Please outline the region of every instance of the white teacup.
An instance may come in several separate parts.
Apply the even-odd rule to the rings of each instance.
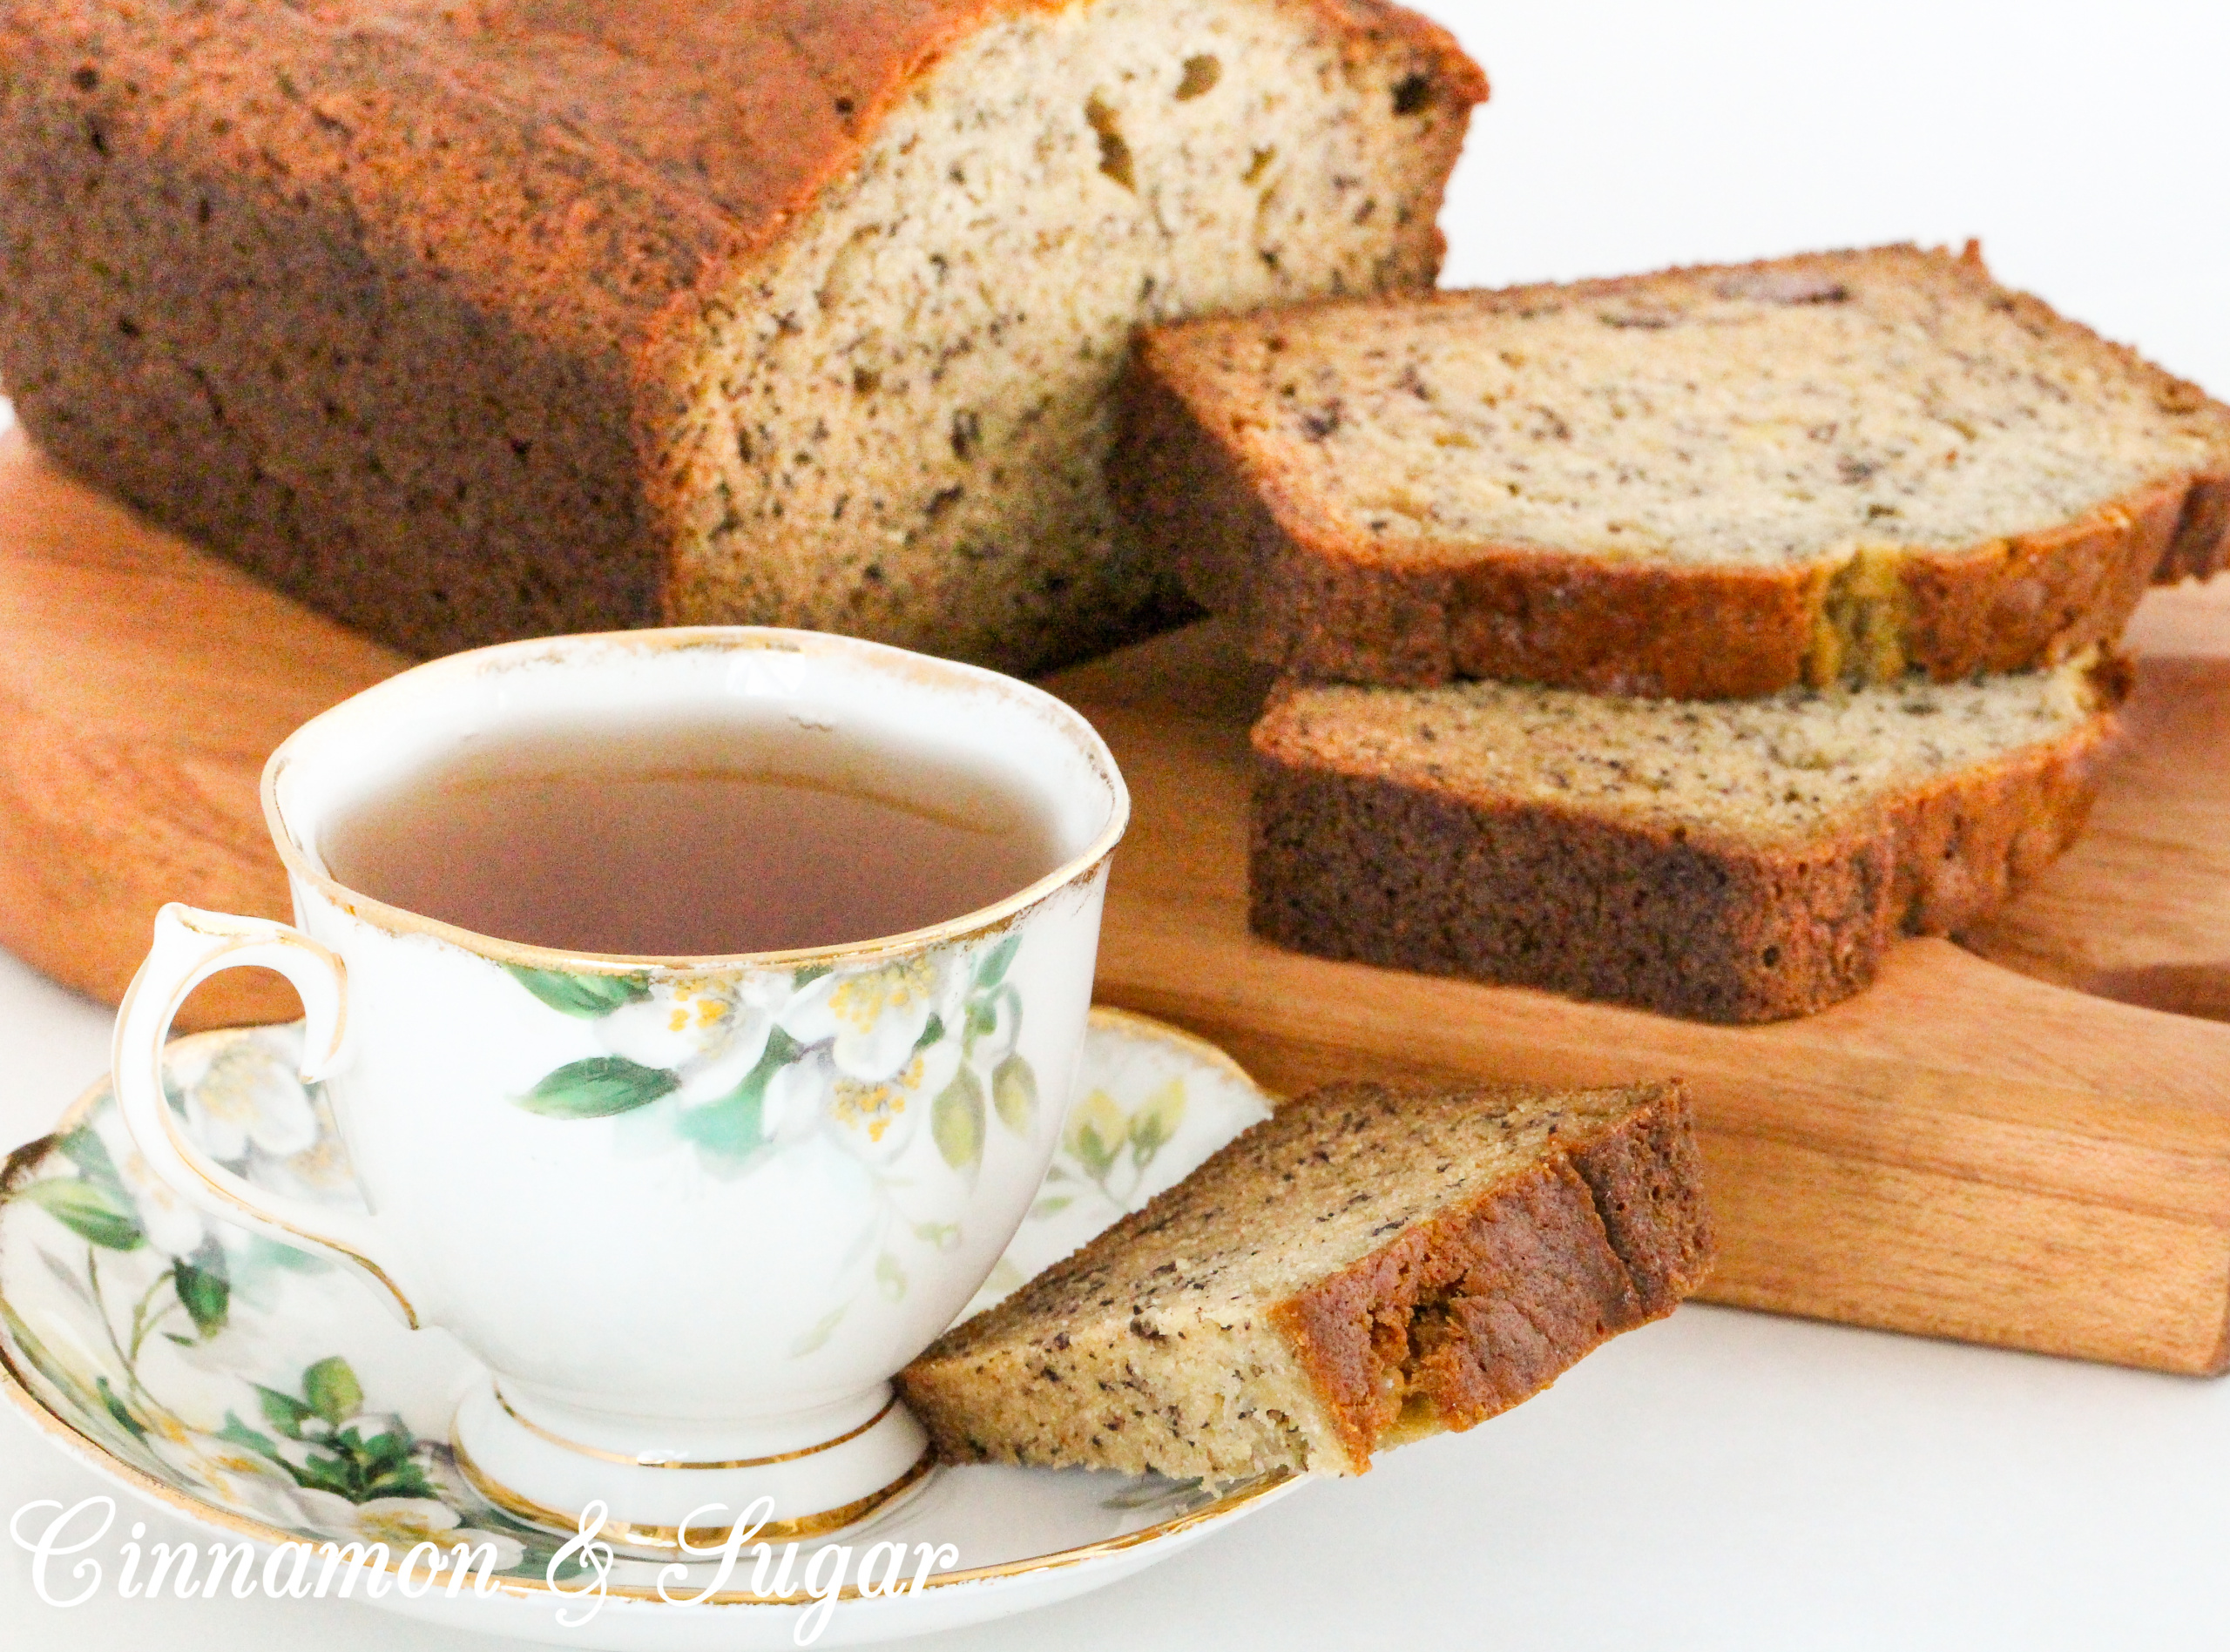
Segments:
[[[529,641],[444,658],[404,672],[307,723],[274,752],[263,776],[264,806],[294,895],[296,927],[167,907],[118,1021],[113,1077],[125,1124],[154,1172],[212,1213],[368,1271],[416,1324],[445,1326],[490,1371],[455,1422],[458,1464],[499,1505],[567,1531],[595,1500],[612,1511],[607,1537],[654,1549],[715,1540],[728,1524],[772,1507],[762,1536],[807,1535],[856,1521],[922,1476],[928,1445],[888,1380],[953,1319],[993,1266],[1025,1212],[1053,1153],[1086,1022],[1108,860],[1127,822],[1128,796],[1108,751],[1083,718],[1041,691],[991,672],[837,637],[761,629],[711,628]],[[639,708],[650,719],[739,705],[902,749],[961,757],[1014,779],[1050,810],[1059,866],[994,905],[899,936],[781,954],[693,958],[575,955],[467,932],[342,887],[321,857],[321,833],[471,736]],[[323,1082],[368,1210],[362,1215],[255,1188],[195,1145],[164,1096],[160,1052],[173,1013],[193,985],[241,965],[280,971],[304,1000],[307,1076]]]

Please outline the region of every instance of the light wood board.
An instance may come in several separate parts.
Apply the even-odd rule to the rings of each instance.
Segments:
[[[1679,1074],[1696,1100],[1722,1258],[1706,1295],[1727,1303],[2185,1372],[2219,1372],[2230,1357],[2230,590],[2157,592],[2139,620],[2143,662],[2128,750],[2109,776],[2091,835],[2011,911],[1968,941],[1908,941],[1871,991],[1810,1020],[1741,1030],[1302,956],[1257,942],[1244,928],[1245,732],[1261,688],[1211,626],[1174,634],[1053,679],[1106,733],[1132,784],[1137,813],[1117,866],[1102,950],[1100,996],[1188,1025],[1221,1042],[1271,1087],[1289,1092],[1332,1076],[1430,1073],[1550,1082]],[[403,664],[59,476],[13,435],[0,439],[0,946],[108,1001],[122,991],[161,900],[283,916],[287,901],[254,798],[262,757],[297,722]],[[293,1014],[285,989],[240,973],[219,979],[188,1007],[190,1025]]]

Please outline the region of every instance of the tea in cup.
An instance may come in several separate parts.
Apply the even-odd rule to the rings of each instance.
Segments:
[[[402,673],[304,725],[266,766],[264,806],[295,901],[294,926],[167,907],[119,1016],[113,1072],[124,1121],[155,1173],[214,1214],[367,1272],[415,1324],[445,1326],[488,1367],[454,1425],[456,1461],[491,1501],[566,1532],[601,1500],[612,1541],[656,1551],[709,1542],[751,1510],[772,1539],[835,1530],[886,1504],[928,1470],[928,1444],[889,1380],[961,1311],[1021,1223],[1053,1153],[1085,1030],[1109,859],[1128,819],[1124,782],[1091,725],[1052,697],[996,673],[835,636],[752,628],[709,628],[534,640],[454,656]],[[303,998],[308,1068],[333,1109],[367,1208],[348,1211],[251,1185],[198,1148],[163,1096],[160,1048],[179,1003],[212,973],[244,965],[279,970]]]

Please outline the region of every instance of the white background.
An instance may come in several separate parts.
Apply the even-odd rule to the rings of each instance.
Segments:
[[[1361,1480],[1313,1487],[1166,1566],[1083,1601],[920,1647],[1114,1649],[1150,1645],[1558,1648],[2108,1648],[2230,1642],[2222,1554],[2230,1540],[2230,1387],[1692,1306],[1592,1357],[1549,1393],[1476,1432],[1394,1453]],[[2230,373],[2230,3],[1990,4],[1978,0],[1873,0],[1857,6],[1757,0],[1531,0],[1526,4],[1439,1],[1422,8],[1452,24],[1495,81],[1446,213],[1451,284],[1555,279],[1903,239],[1955,244],[1977,234],[1998,275],[2222,393]],[[0,1644],[88,1652],[314,1646],[321,1652],[486,1645],[347,1604],[96,1601],[64,1615],[33,1598],[23,1555],[0,1552]],[[105,1064],[107,1016],[0,957],[0,1143],[35,1136]],[[100,1485],[10,1413],[0,1417],[0,1516],[37,1496],[74,1500]]]

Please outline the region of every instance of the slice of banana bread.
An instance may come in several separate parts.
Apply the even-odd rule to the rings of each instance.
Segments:
[[[1253,732],[1257,765],[1250,860],[1250,917],[1257,934],[1309,953],[1612,1000],[1704,1020],[1752,1022],[1810,1013],[1864,988],[1898,933],[1945,934],[1982,918],[2074,840],[2093,797],[2093,772],[2131,678],[2119,660],[2085,657],[2050,671],[1955,684],[1794,691],[1749,702],[1657,702],[1483,681],[1412,691],[1331,685],[1284,687]]]
[[[1611,1336],[1667,1314],[1706,1271],[1712,1252],[1689,1109],[1677,1082],[1563,1092],[1336,1084],[1282,1106],[1169,1190],[1000,1304],[950,1331],[900,1376],[901,1390],[947,1460],[1088,1467],[1231,1481],[1282,1468],[1342,1474],[1364,1473],[1375,1451],[1434,1432],[1467,1428],[1530,1397]]]
[[[1430,285],[1440,258],[1439,198],[1484,79],[1443,29],[1382,0],[22,0],[0,10],[0,375],[34,439],[73,471],[362,630],[413,652],[439,653],[516,636],[644,624],[751,622],[845,631],[1020,671],[1084,656],[1188,610],[1172,570],[1145,563],[1107,502],[1112,394],[1136,321]]]
[[[1940,681],[2048,664],[2118,636],[2149,579],[2212,573],[2230,552],[2230,408],[1989,277],[1978,258],[1896,246],[1576,284],[1315,306],[1164,327],[1144,335],[1134,360],[1119,465],[1122,495],[1202,603],[1239,615],[1254,653],[1301,675],[1408,686],[1477,676],[1680,698],[1747,697],[1795,685],[1894,681],[1915,668]]]

